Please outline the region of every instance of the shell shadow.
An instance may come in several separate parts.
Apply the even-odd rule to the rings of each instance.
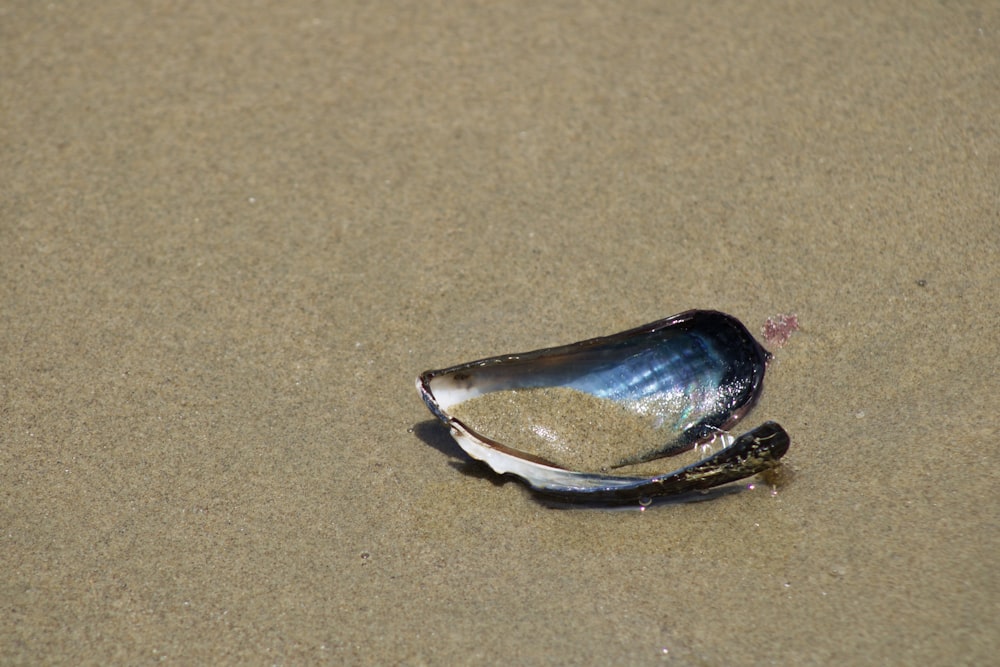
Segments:
[[[451,436],[448,428],[439,421],[434,419],[430,419],[413,425],[412,431],[416,437],[448,458],[448,465],[463,474],[472,477],[491,481],[496,486],[502,486],[512,480],[504,476],[498,475],[491,470],[487,465],[470,457],[455,441]]]
[[[538,503],[550,509],[559,510],[595,510],[619,512],[624,511],[644,511],[658,507],[684,505],[703,502],[742,492],[743,487],[731,484],[706,490],[694,491],[676,495],[655,497],[645,504],[635,500],[617,502],[611,501],[571,501],[554,498],[538,493],[532,494]]]

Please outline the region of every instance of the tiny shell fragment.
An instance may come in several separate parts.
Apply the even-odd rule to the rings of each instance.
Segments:
[[[783,347],[794,332],[798,330],[799,326],[797,315],[793,314],[787,315],[783,314],[779,314],[773,317],[769,317],[762,328],[762,334],[766,342],[776,347]]]

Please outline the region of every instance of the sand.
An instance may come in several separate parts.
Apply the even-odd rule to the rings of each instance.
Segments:
[[[114,0],[102,3],[14,3],[3,10],[0,39],[0,664],[627,664],[631,665],[988,664],[1000,651],[1000,606],[996,391],[1000,350],[1000,8],[993,2],[789,5],[674,3],[236,3],[135,5]],[[730,312],[758,333],[769,316],[797,314],[799,329],[775,355],[750,425],[772,418],[789,430],[794,479],[775,494],[763,486],[697,503],[654,506],[644,511],[558,510],[466,458],[418,400],[412,380],[425,369],[609,334],[697,306]]]
[[[461,403],[452,408],[449,413],[477,432],[508,447],[545,459],[563,468],[586,472],[607,472],[626,465],[646,461],[667,450],[677,435],[668,425],[659,429],[655,415],[644,415],[614,401],[597,397],[568,387],[546,387],[491,392]]]
[[[665,405],[673,406],[679,399],[663,400],[663,396],[645,399],[637,404],[601,398],[569,387],[551,386],[493,391],[448,407],[447,414],[478,435],[477,440],[492,441],[491,448],[507,450],[511,455],[571,471],[646,479],[667,476],[695,463],[703,463],[700,476],[688,470],[688,478],[718,478],[721,470],[727,470],[727,479],[743,479],[750,488],[759,483],[769,484],[775,491],[785,486],[794,473],[789,466],[774,463],[773,448],[766,458],[774,467],[762,469],[763,458],[745,456],[746,446],[735,447],[745,455],[736,464],[731,451],[724,465],[706,459],[720,449],[734,444],[734,433],[718,430],[711,439],[685,446],[677,444],[682,434],[675,429],[677,413],[662,410]],[[658,492],[641,497],[640,507],[648,507],[655,502],[684,502],[678,498],[686,494],[662,487]],[[571,504],[588,503],[595,507],[598,503],[575,494],[576,500],[556,501]],[[753,442],[772,439],[757,432]],[[670,419],[665,424],[659,421],[664,415]],[[494,470],[505,469],[492,463]],[[788,444],[783,434],[780,442]]]

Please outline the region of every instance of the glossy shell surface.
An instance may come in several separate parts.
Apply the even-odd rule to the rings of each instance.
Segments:
[[[740,437],[729,447],[700,462],[667,474],[639,477],[568,469],[547,458],[523,451],[476,430],[452,414],[453,408],[484,394],[501,391],[546,388],[566,388],[612,402],[626,410],[653,417],[657,447],[636,449],[622,442],[621,460],[631,463],[677,454],[728,430],[752,408],[761,393],[769,355],[737,319],[717,311],[690,311],[616,334],[562,346],[483,359],[421,374],[417,381],[418,390],[431,412],[449,427],[454,438],[469,455],[490,465],[496,472],[517,475],[538,492],[571,500],[621,501],[679,493],[714,486],[759,472],[774,465],[788,447],[788,436],[779,425],[769,422]]]

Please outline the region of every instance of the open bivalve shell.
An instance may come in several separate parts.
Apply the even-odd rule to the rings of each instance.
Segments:
[[[776,466],[789,447],[789,435],[775,422],[765,422],[705,459],[663,474],[650,471],[651,461],[684,452],[726,433],[753,407],[760,395],[769,355],[738,320],[721,312],[693,310],[613,335],[525,353],[498,356],[422,373],[417,380],[417,388],[432,413],[449,427],[452,436],[470,456],[489,465],[497,473],[515,475],[539,493],[569,501],[628,502],[707,489],[756,474]]]

